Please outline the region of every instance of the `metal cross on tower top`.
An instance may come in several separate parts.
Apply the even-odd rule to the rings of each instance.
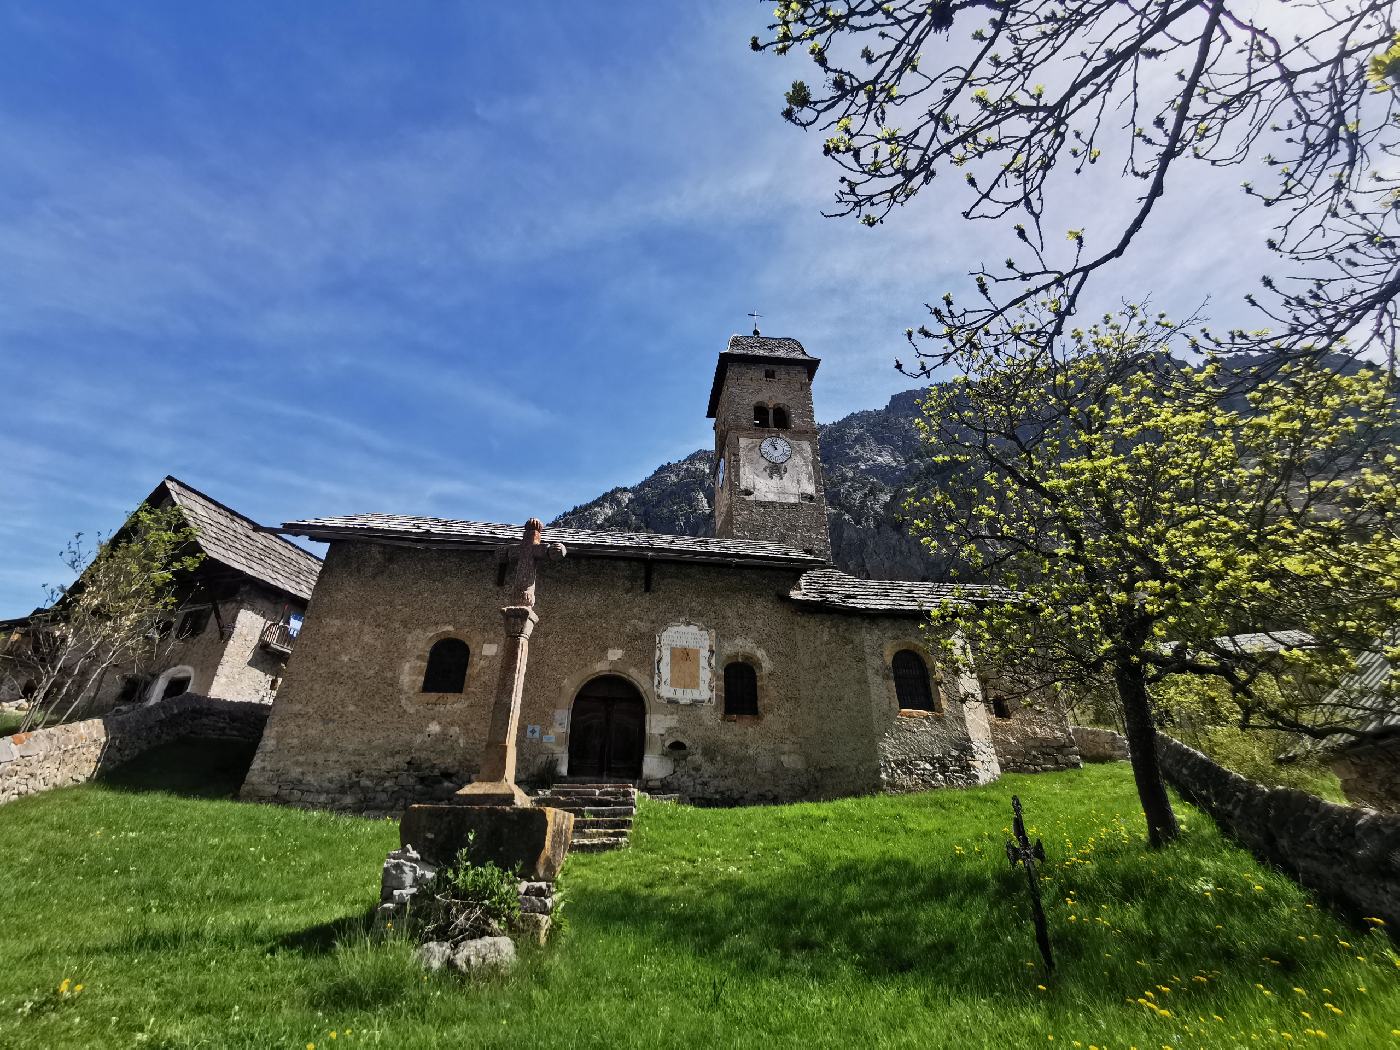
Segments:
[[[757,336],[761,335],[758,324],[758,320],[762,315],[755,311],[747,314],[753,321],[753,335]]]

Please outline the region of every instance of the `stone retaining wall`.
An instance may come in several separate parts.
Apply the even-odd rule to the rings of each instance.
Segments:
[[[189,693],[140,707],[123,708],[95,718],[0,738],[0,803],[52,788],[86,782],[160,744],[186,736],[257,741],[260,737],[270,709],[270,704],[210,698]]]
[[[1071,732],[1080,755],[1084,762],[1093,763],[1115,761],[1125,761],[1129,759],[1129,751],[1126,738],[1115,731],[1097,728],[1073,726]]]
[[[1265,787],[1223,768],[1203,754],[1175,740],[1159,735],[1158,755],[1166,778],[1188,799],[1211,815],[1227,834],[1262,859],[1288,871],[1302,883],[1360,916],[1378,916],[1393,926],[1400,925],[1400,817],[1370,810],[1337,805],[1295,789]]]

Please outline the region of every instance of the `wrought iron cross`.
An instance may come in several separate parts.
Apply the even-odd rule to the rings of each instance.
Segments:
[[[1023,864],[1027,877],[1037,942],[1048,972],[1054,969],[1054,964],[1042,900],[1036,863],[1045,861],[1045,851],[1039,837],[1032,846],[1028,838],[1019,797],[1012,795],[1014,841],[1008,840],[1006,844],[1006,853],[1013,868],[1018,864]]]
[[[753,320],[753,336],[759,336],[760,332],[758,324],[758,320],[762,315],[756,312],[751,312],[747,315]]]

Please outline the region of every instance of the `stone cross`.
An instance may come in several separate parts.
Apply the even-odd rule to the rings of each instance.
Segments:
[[[501,548],[500,557],[514,560],[516,565],[512,580],[511,607],[533,608],[535,601],[536,563],[543,558],[553,559],[565,557],[566,551],[564,545],[557,543],[542,543],[541,538],[543,526],[539,519],[533,517],[527,521],[521,541],[513,547]]]
[[[536,566],[541,558],[563,558],[567,551],[561,543],[541,543],[542,523],[533,517],[526,523],[520,544],[501,553],[516,561],[510,604],[502,608],[506,639],[503,646],[489,731],[480,769],[472,781],[453,796],[456,804],[491,806],[530,806],[529,799],[515,782],[516,740],[530,638],[539,617],[534,613]]]

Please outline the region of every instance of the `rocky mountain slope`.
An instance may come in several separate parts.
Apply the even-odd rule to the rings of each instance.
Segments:
[[[930,470],[927,451],[918,440],[914,427],[922,389],[895,394],[884,408],[854,413],[820,428],[820,452],[825,478],[834,561],[841,569],[860,576],[895,579],[935,579],[941,576],[941,566],[925,553],[902,526],[900,512],[908,486]],[[711,476],[712,451],[699,450],[681,460],[664,465],[635,486],[616,488],[558,517],[552,524],[594,529],[706,536],[713,532]]]

